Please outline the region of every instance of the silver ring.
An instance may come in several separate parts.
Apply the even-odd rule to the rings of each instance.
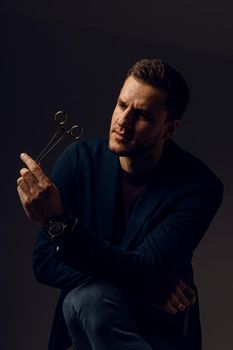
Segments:
[[[183,304],[181,303],[180,302],[177,306],[177,310],[179,311],[183,308]]]

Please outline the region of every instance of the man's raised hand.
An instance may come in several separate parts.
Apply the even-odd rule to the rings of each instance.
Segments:
[[[28,218],[35,223],[40,226],[45,226],[49,219],[49,218],[58,216],[62,214],[63,210],[60,198],[60,194],[58,189],[44,173],[38,163],[26,154],[23,153],[19,156],[26,166],[20,170],[20,176],[17,180],[17,190],[23,207]]]

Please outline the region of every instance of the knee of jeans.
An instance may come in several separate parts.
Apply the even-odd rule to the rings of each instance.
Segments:
[[[78,299],[76,294],[76,288],[72,290],[66,295],[66,296],[63,302],[62,308],[64,317],[67,323],[68,322],[69,322],[77,316],[78,310]]]
[[[69,292],[64,300],[63,305],[63,313],[66,320],[71,320],[77,318],[84,324],[89,327],[94,328],[102,328],[113,316],[114,311],[115,313],[116,306],[125,302],[124,298],[120,290],[116,287],[110,284],[102,282],[94,282],[81,287],[82,288],[77,287]]]

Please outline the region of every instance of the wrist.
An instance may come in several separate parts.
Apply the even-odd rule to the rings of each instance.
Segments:
[[[72,231],[75,224],[76,224],[77,220],[73,215],[65,211],[62,211],[64,212],[60,215],[50,218],[44,227],[48,234],[52,239],[59,237],[64,234]]]

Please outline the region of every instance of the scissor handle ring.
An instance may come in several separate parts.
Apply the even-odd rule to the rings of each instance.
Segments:
[[[67,115],[64,111],[58,111],[54,114],[54,118],[55,122],[59,124],[60,126],[64,125],[64,124],[67,120],[68,116]]]
[[[82,137],[83,135],[83,128],[81,127],[77,124],[78,125],[74,125],[69,131],[69,134],[75,139],[77,140],[78,139]],[[77,131],[78,133],[76,136]]]

